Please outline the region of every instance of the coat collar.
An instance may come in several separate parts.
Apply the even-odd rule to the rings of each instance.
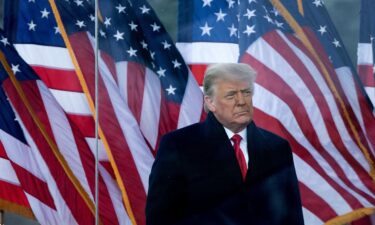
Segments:
[[[222,137],[224,134],[226,137],[226,134],[223,126],[216,118],[212,112],[209,112],[203,124],[204,124],[205,132],[204,134],[206,138],[213,138]],[[257,127],[253,121],[247,126],[247,140],[248,144],[255,144],[257,145],[259,141],[257,141],[261,136]]]
[[[246,182],[249,182],[251,180],[257,180],[262,175],[264,160],[265,149],[267,144],[261,132],[253,121],[247,126],[247,142],[249,158],[247,178],[246,177]],[[215,142],[218,148],[231,148],[232,146],[226,134],[223,126],[215,117],[213,113],[209,112],[206,119],[203,124],[204,124],[204,134],[205,138],[210,139]],[[220,143],[216,142],[219,140]]]

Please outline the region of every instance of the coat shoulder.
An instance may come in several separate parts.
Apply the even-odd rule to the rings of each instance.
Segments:
[[[202,132],[202,124],[200,123],[196,123],[191,125],[190,125],[176,130],[166,134],[162,137],[162,140],[167,141],[171,141],[179,143],[182,143],[191,141],[192,138],[196,138],[199,137]]]
[[[269,131],[261,128],[258,128],[259,132],[263,138],[266,144],[267,142],[270,146],[271,147],[285,147],[290,148],[287,140],[281,137],[280,136]]]
[[[258,146],[262,145],[261,146],[261,152],[258,156],[261,162],[268,162],[268,166],[276,170],[284,167],[293,165],[293,154],[290,146],[288,141],[280,136],[262,128],[258,128],[258,138],[262,139],[258,141]]]

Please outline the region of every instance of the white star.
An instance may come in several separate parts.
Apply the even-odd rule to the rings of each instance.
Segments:
[[[159,31],[160,27],[160,26],[157,25],[155,21],[154,24],[149,25],[152,27],[153,31]]]
[[[148,44],[143,40],[141,42],[142,48],[147,49],[148,48]]]
[[[242,16],[249,18],[247,19],[252,19],[250,18],[256,16],[255,13],[256,10],[255,9],[250,11],[251,10],[247,9],[247,13]]]
[[[106,16],[104,23],[104,24],[106,27],[106,28],[111,25],[111,18],[107,18]]]
[[[171,47],[171,43],[170,45],[165,39],[164,43],[163,41],[162,44],[164,48],[165,49],[169,49]]]
[[[272,11],[271,9],[271,13],[273,13],[275,17],[279,15],[279,13],[277,9],[275,8],[274,7]]]
[[[117,7],[116,5],[116,9],[118,10],[118,13],[125,13],[125,11],[126,7],[121,5],[120,3]]]
[[[141,7],[140,8],[142,12],[142,14],[148,14],[150,10],[150,8],[148,8],[144,5]]]
[[[320,0],[314,0],[313,4],[317,7],[320,6],[322,6],[322,1]]]
[[[248,0],[249,5],[250,4],[254,2],[255,3],[257,3],[256,0]]]
[[[35,31],[36,25],[33,21],[32,19],[30,23],[28,23],[29,28],[27,29]]]
[[[181,63],[178,62],[176,58],[173,62],[172,60],[172,62],[174,66],[174,68],[180,68],[181,64]]]
[[[337,47],[341,47],[341,46],[338,40],[337,41],[336,37],[332,43],[335,45],[336,49]]]
[[[166,70],[160,67],[158,71],[157,72],[158,76],[159,74],[159,78],[164,77],[165,77],[165,74]]]
[[[171,95],[175,95],[175,92],[176,88],[175,88],[171,85],[169,85],[169,88],[165,89],[168,93],[168,95],[173,94]]]
[[[226,0],[228,4],[228,8],[230,8],[234,7],[235,1],[231,0]]]
[[[328,27],[326,26],[320,26],[319,30],[317,31],[321,33],[321,35],[322,35],[327,32],[326,28]]]
[[[60,33],[60,30],[58,26],[56,26],[54,27],[55,33],[56,34]]]
[[[220,11],[214,14],[217,16],[217,20],[215,21],[220,21],[220,20],[224,21],[224,17],[228,14],[222,12],[221,8]]]
[[[235,26],[234,28],[234,24],[233,23],[231,27],[228,27],[228,28],[230,32],[230,36],[231,38],[234,34],[235,37],[237,37],[237,30],[238,30]]]
[[[373,42],[374,38],[373,36],[370,36],[370,41]]]
[[[14,76],[17,72],[21,72],[19,68],[19,64],[15,65],[11,64],[11,67],[13,68],[11,68],[13,72]]]
[[[136,50],[131,47],[130,46],[129,50],[127,50],[128,53],[130,57],[133,56],[137,56],[137,53],[136,55],[137,50]]]
[[[119,30],[117,30],[115,35],[112,35],[116,38],[116,42],[117,41],[125,39],[123,38],[124,32],[119,32]]]
[[[85,26],[84,21],[81,21],[77,20],[76,24],[74,25],[76,25],[80,28],[87,26],[86,25]]]
[[[40,18],[48,18],[48,16],[50,13],[50,12],[46,10],[46,9],[45,7],[43,11],[39,11],[42,13],[42,17]]]
[[[155,52],[150,51],[150,55],[153,60],[154,60]]]
[[[10,43],[9,43],[7,38],[3,36],[2,35],[0,42],[1,42],[5,45],[4,46],[10,45]]]
[[[135,56],[137,56],[137,51],[139,50],[136,50],[131,47],[130,46],[129,50],[126,51],[128,52],[130,57]]]
[[[106,33],[101,29],[100,28],[99,32],[102,37],[106,38]]]
[[[78,6],[83,6],[83,1],[81,0],[74,0],[74,1],[77,5]]]
[[[91,21],[95,21],[95,16],[92,14],[89,15]]]
[[[28,2],[32,2],[35,3],[35,0],[28,0]]]
[[[256,33],[254,29],[255,27],[255,25],[254,25],[250,27],[247,25],[246,24],[246,29],[243,33],[247,34],[249,37],[252,33]]]
[[[275,20],[276,21],[274,21],[277,27],[282,28],[283,27],[283,23],[281,22],[279,22]]]
[[[273,24],[273,21],[268,14],[263,17],[268,21],[268,22]]]
[[[213,30],[213,27],[209,27],[207,23],[208,22],[206,22],[204,27],[200,27],[200,28],[202,31],[201,36],[205,35],[206,33],[209,37],[210,36],[210,32],[212,28]]]
[[[133,30],[137,31],[137,26],[139,25],[135,24],[132,20],[131,23],[127,24],[129,25],[131,30]]]
[[[202,7],[208,6],[211,7],[211,2],[214,0],[202,0],[203,2],[203,6]]]

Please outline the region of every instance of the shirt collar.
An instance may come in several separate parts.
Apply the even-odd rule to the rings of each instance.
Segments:
[[[246,128],[241,131],[237,133],[236,134],[240,135],[243,141],[247,142],[247,130]],[[235,133],[234,133],[230,130],[227,128],[223,126],[227,135],[230,140],[232,137]]]

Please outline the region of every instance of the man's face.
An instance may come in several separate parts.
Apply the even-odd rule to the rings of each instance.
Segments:
[[[214,91],[212,96],[205,96],[205,101],[208,108],[213,113],[220,123],[233,132],[236,133],[243,129],[251,122],[253,114],[252,95],[251,89],[248,80],[236,80],[232,81],[224,80],[219,80],[215,82]]]

